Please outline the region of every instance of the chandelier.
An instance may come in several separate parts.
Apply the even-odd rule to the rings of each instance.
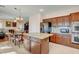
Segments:
[[[21,16],[19,16],[15,18],[17,19],[15,20],[19,21],[23,21],[23,17]]]
[[[22,22],[23,21],[23,17],[21,15],[21,9],[13,8],[17,11],[18,11],[19,16],[17,17],[16,17],[15,21]]]

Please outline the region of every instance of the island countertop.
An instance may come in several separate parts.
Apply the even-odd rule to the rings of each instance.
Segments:
[[[42,33],[24,33],[24,35],[26,35],[30,37],[34,37],[40,39],[44,39],[49,37],[53,35],[54,34]]]

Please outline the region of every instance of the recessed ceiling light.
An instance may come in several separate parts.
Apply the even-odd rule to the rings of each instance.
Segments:
[[[40,12],[43,12],[44,10],[45,9],[40,9]]]

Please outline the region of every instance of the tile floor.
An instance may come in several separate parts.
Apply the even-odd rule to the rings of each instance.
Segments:
[[[7,41],[5,42],[1,42],[0,45],[0,54],[31,54],[29,52],[25,50],[23,45],[22,44],[20,48],[17,46],[16,46],[13,44]],[[49,54],[79,54],[79,49],[77,49],[65,46],[53,43],[49,43]]]
[[[49,54],[79,54],[79,49],[77,49],[70,47],[58,44],[52,43],[50,43],[49,46],[49,51],[50,49]]]
[[[29,52],[25,50],[23,45],[21,45],[20,49],[19,47],[14,45],[13,43],[7,41],[5,42],[1,42],[0,45],[0,54],[29,54]]]

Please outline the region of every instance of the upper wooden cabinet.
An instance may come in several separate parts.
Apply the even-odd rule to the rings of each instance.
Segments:
[[[50,18],[48,19],[43,19],[43,22],[46,23],[51,22],[52,24],[52,26],[57,26],[57,18]]]
[[[52,26],[70,26],[71,22],[70,19],[70,15],[66,15],[66,16],[57,17],[46,19],[43,20],[43,22],[51,22],[52,24]]]
[[[57,17],[58,25],[59,26],[70,26],[70,24],[71,24],[69,15],[65,16]]]
[[[79,21],[79,12],[75,12],[77,13],[72,13],[70,14],[70,18],[72,22]]]
[[[57,18],[53,18],[51,19],[52,21],[51,20],[52,26],[57,26],[58,25]]]
[[[46,22],[51,22],[52,20],[51,19],[53,18],[48,18],[50,19],[43,19],[43,22],[48,23]]]
[[[46,19],[43,20],[43,22],[51,22],[53,26],[70,26],[72,22],[78,22],[79,20],[79,12],[75,12],[77,13],[72,13],[69,15],[57,17]]]
[[[70,16],[68,15],[66,16],[61,17],[63,18],[63,25],[66,26],[70,26],[71,22],[70,20]]]
[[[57,19],[57,22],[58,26],[63,26],[63,19],[64,18],[60,17],[55,18]]]

